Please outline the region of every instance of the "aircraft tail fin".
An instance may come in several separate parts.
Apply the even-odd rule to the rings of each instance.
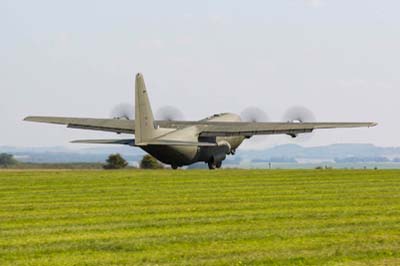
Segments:
[[[135,139],[136,145],[140,146],[141,144],[147,141],[156,137],[156,131],[153,114],[147,92],[143,76],[143,75],[139,73],[136,75],[135,88]]]

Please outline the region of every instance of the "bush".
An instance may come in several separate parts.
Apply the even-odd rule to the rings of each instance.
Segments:
[[[162,164],[157,161],[153,156],[149,155],[145,155],[141,161],[140,164],[140,168],[145,169],[160,169],[164,168]]]
[[[4,153],[3,153],[1,154],[0,155],[0,167],[6,167],[10,166],[15,165],[19,162],[13,158],[13,155]]]
[[[122,169],[128,166],[128,164],[126,160],[119,154],[111,154],[106,161],[107,164],[103,166],[103,168],[108,170],[117,169]]]

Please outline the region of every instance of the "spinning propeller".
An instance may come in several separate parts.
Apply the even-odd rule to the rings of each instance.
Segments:
[[[244,109],[240,114],[241,120],[244,122],[268,122],[269,118],[265,111],[257,107],[252,106]],[[261,142],[265,141],[268,137],[264,135],[265,136],[256,136],[252,137],[253,140],[257,142]]]
[[[300,123],[315,122],[316,120],[315,116],[312,111],[302,106],[296,106],[289,108],[285,113],[282,120],[285,122],[296,123]],[[307,141],[311,138],[313,133],[309,133],[305,134],[293,135],[292,137],[296,138],[296,140],[301,142],[306,141]]]
[[[268,122],[269,120],[268,115],[261,109],[257,107],[248,107],[241,112],[240,116],[242,121],[245,122]]]
[[[181,112],[178,108],[171,106],[165,106],[158,109],[155,115],[156,120],[178,121],[183,120],[184,120],[184,117],[183,112]]]
[[[132,104],[126,103],[122,103],[117,105],[112,109],[111,113],[111,117],[115,119],[119,119],[134,120],[135,114],[134,107]]]
[[[304,107],[300,106],[295,106],[293,107],[288,109],[285,113],[282,119],[286,122],[300,123],[309,122],[315,122],[316,120],[315,115],[308,109]]]
[[[115,119],[119,119],[134,120],[135,118],[135,108],[132,104],[126,103],[122,103],[117,105],[112,109],[111,113],[111,117]],[[172,106],[165,106],[158,109],[155,115],[155,119],[158,120],[165,120],[169,121],[178,120],[184,120],[184,116],[182,112],[177,108]]]

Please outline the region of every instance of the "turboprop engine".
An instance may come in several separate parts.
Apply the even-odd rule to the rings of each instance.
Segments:
[[[231,145],[228,141],[224,140],[219,140],[221,141],[217,141],[217,144],[221,151],[222,151],[226,154],[230,154],[232,149]]]

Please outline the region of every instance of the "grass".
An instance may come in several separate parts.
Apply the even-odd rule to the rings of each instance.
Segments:
[[[392,170],[379,171],[365,170],[356,171],[336,170],[268,170],[174,171],[167,170],[151,171],[0,171],[0,265],[219,265],[400,265],[400,171]]]

